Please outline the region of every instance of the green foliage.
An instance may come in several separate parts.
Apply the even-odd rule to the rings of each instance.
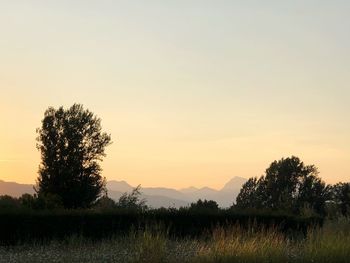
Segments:
[[[38,136],[37,141],[37,147],[41,152],[41,164],[39,170],[38,184],[37,191],[39,195],[52,195],[59,196],[65,208],[76,208],[89,207],[101,194],[105,187],[105,180],[100,176],[101,168],[99,163],[105,155],[105,147],[110,144],[111,139],[110,135],[101,132],[101,120],[88,110],[85,110],[82,105],[75,104],[67,110],[62,107],[55,109],[51,107],[46,110],[41,128],[37,129]]]
[[[328,188],[325,184],[318,176],[318,172],[316,167],[312,165],[304,165],[299,158],[292,156],[292,157],[275,161],[266,169],[265,176],[260,177],[260,179],[254,178],[250,178],[243,186],[236,200],[238,208],[245,209],[249,208],[278,210],[301,214],[307,207],[319,214],[323,215],[325,212],[325,203],[329,198],[329,192]]]

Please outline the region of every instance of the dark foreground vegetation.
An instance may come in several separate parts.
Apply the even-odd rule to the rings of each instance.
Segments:
[[[307,263],[316,262],[322,263],[337,262],[342,263],[349,262],[350,254],[350,219],[341,218],[335,221],[328,221],[321,227],[310,228],[305,237],[301,238],[293,238],[272,227],[268,228],[256,227],[243,228],[238,225],[223,227],[217,227],[197,238],[174,238],[161,228],[149,228],[137,231],[131,231],[127,234],[94,241],[76,235],[68,237],[62,240],[51,240],[44,243],[34,243],[12,246],[0,247],[0,262],[240,262],[244,263],[285,262],[296,263],[303,262]]]
[[[209,232],[218,227],[225,228],[234,225],[240,226],[243,229],[248,229],[253,226],[259,228],[268,228],[273,227],[280,232],[295,237],[302,237],[306,235],[307,231],[310,227],[322,226],[323,220],[321,217],[309,217],[305,218],[288,215],[268,214],[250,214],[238,213],[230,210],[208,211],[192,211],[189,209],[172,210],[174,209],[161,209],[141,212],[129,211],[107,211],[103,212],[89,211],[23,212],[0,214],[0,244],[5,245],[14,245],[24,243],[44,243],[50,240],[63,240],[72,236],[77,236],[95,241],[116,236],[123,236],[134,230],[141,231],[149,227],[161,227],[168,233],[169,237],[178,238],[197,238]]]

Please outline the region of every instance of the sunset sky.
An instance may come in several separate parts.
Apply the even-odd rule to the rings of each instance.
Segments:
[[[109,180],[125,180],[133,185],[174,187],[203,186],[219,188],[234,176],[248,177],[260,176],[273,160],[292,155],[298,156],[307,164],[315,164],[319,169],[321,177],[328,183],[350,180],[350,0],[321,1],[240,1],[172,0],[126,1],[54,0],[33,1],[1,0],[0,8],[0,180],[35,183],[40,157],[36,147],[36,131],[48,106],[70,106],[74,103],[80,103],[101,117],[103,129],[112,135],[113,144],[107,148],[107,157],[102,164],[103,174]]]

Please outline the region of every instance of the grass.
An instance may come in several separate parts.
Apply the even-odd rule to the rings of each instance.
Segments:
[[[346,262],[350,262],[350,220],[343,218],[339,220],[327,222],[327,224],[321,229],[315,229],[310,232],[304,244],[303,253],[303,262]]]
[[[350,262],[350,220],[343,218],[336,221],[327,221],[322,228],[310,229],[306,238],[293,238],[287,237],[273,228],[265,229],[254,228],[244,229],[237,226],[226,228],[217,228],[208,236],[196,239],[173,239],[166,232],[159,229],[147,229],[143,231],[133,232],[124,237],[116,237],[98,242],[94,242],[74,236],[60,242],[52,241],[44,245],[38,244],[27,244],[9,247],[0,247],[0,262],[224,262],[239,262],[244,263],[263,262],[299,262]]]
[[[251,232],[250,230],[249,232],[239,227],[235,227],[228,229],[217,229],[214,231],[212,239],[206,244],[202,245],[198,256],[194,261],[201,262],[286,262],[288,258],[288,254],[287,250],[289,243],[287,239],[284,236],[273,229],[263,229]]]

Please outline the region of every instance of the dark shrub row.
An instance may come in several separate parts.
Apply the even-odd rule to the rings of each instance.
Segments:
[[[273,226],[284,232],[289,232],[305,234],[307,230],[310,226],[322,224],[322,219],[317,217],[308,218],[304,218],[285,215],[271,215],[265,214],[256,215],[239,213],[226,210],[215,212],[194,212],[187,210],[152,210],[140,213],[130,211],[115,211],[105,212],[81,211],[32,212],[4,213],[0,214],[0,244],[5,245],[16,244],[26,242],[43,242],[54,239],[63,239],[73,235],[76,235],[96,240],[96,239],[109,238],[115,236],[128,234],[132,230],[141,230],[149,226],[159,226],[165,228],[171,237],[193,237],[202,235],[209,232],[213,228],[219,226],[226,226],[234,224],[238,224],[243,227],[249,227],[253,225],[259,227],[269,227]]]

